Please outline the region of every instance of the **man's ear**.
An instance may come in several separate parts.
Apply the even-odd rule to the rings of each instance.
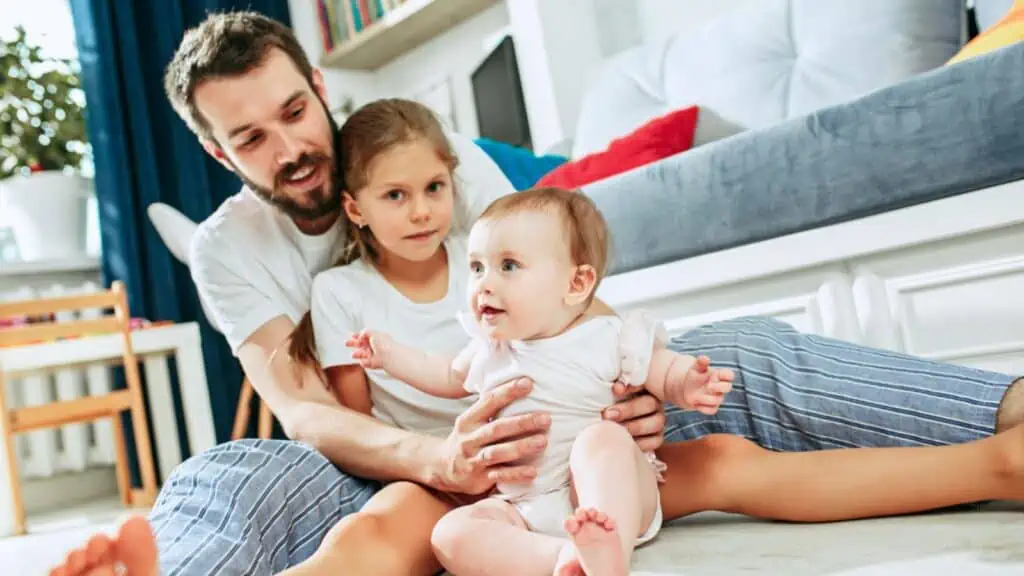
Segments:
[[[211,139],[200,138],[203,149],[223,166],[234,173],[234,167],[228,160],[224,151],[218,143]]]
[[[570,281],[569,290],[564,300],[566,305],[573,306],[583,304],[591,295],[595,287],[597,278],[595,269],[589,265],[581,265],[576,268]]]
[[[365,220],[362,215],[358,205],[354,198],[348,191],[343,193],[343,208],[350,222],[359,227],[365,226]]]

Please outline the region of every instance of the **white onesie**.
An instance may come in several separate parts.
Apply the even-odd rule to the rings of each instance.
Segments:
[[[600,421],[602,411],[616,402],[611,386],[616,380],[632,385],[645,383],[655,342],[663,347],[667,338],[663,327],[644,313],[632,313],[623,320],[611,315],[592,318],[560,335],[542,340],[495,342],[487,339],[478,325],[465,315],[459,314],[460,321],[471,337],[472,359],[465,383],[468,392],[483,393],[511,379],[526,376],[535,381],[531,395],[507,407],[502,416],[543,410],[551,415],[551,423],[547,448],[537,461],[538,475],[532,483],[498,484],[499,496],[515,505],[531,530],[556,536],[565,536],[563,523],[573,512],[570,496],[570,455],[574,441],[585,428]],[[638,541],[638,545],[648,542],[659,532],[662,522],[661,502],[650,525]],[[653,465],[664,467],[649,454]]]

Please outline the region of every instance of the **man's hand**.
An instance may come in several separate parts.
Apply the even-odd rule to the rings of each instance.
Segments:
[[[539,454],[546,448],[550,416],[542,413],[530,413],[495,419],[502,410],[516,400],[526,396],[532,388],[532,381],[522,378],[504,384],[483,396],[471,407],[457,418],[453,431],[443,444],[443,474],[434,484],[442,490],[474,495],[487,492],[498,482],[529,482],[536,477],[537,467],[520,463]]]
[[[664,406],[662,402],[645,390],[642,386],[636,387],[630,387],[618,382],[612,387],[618,403],[604,410],[603,417],[607,420],[622,423],[634,438],[643,452],[653,451],[660,447],[664,441],[665,417]]]

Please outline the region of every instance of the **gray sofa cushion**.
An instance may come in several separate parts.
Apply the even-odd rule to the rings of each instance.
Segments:
[[[613,239],[613,273],[638,269],[934,200],[1024,177],[1024,74],[1024,47],[1024,42],[954,66],[944,67],[845,104],[835,106],[761,130],[749,131],[585,187],[608,219]]]
[[[574,141],[573,158],[604,149],[612,139],[625,135],[648,120],[679,108],[699,104],[706,112],[698,125],[697,146],[746,129],[758,129],[851,99],[941,65],[956,53],[960,45],[963,19],[963,0],[751,0],[694,32],[681,34],[668,40],[631,49],[613,58],[599,72],[584,96]]]

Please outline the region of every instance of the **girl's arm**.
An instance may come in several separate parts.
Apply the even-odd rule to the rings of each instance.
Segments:
[[[427,353],[417,348],[400,343],[385,334],[371,331],[363,331],[350,338],[346,345],[355,349],[352,355],[364,368],[375,369],[382,369],[395,378],[405,382],[426,393],[443,398],[462,398],[471,395],[464,387],[469,362],[467,358],[469,352],[465,351],[455,358]]]
[[[370,397],[369,384],[364,370],[361,366],[353,364],[330,367],[326,371],[328,385],[335,393],[341,404],[350,409],[367,415],[371,415],[372,402]]]

